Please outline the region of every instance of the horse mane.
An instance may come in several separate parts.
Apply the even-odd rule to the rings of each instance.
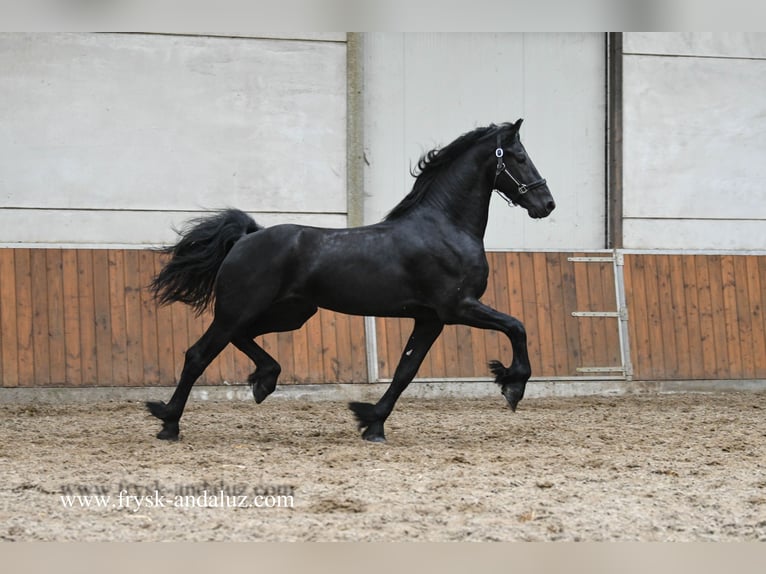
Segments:
[[[487,137],[512,126],[509,122],[498,125],[492,124],[488,126],[477,128],[460,136],[451,143],[442,148],[435,148],[422,155],[415,168],[410,170],[411,175],[416,178],[411,191],[386,215],[385,220],[389,221],[399,218],[421,203],[427,196],[432,184],[439,174],[450,166],[461,155],[480,141]]]

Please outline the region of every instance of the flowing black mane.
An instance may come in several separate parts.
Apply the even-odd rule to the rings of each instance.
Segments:
[[[388,213],[384,220],[390,221],[399,218],[415,206],[420,204],[427,195],[432,183],[443,170],[451,166],[453,162],[469,149],[485,138],[512,126],[508,123],[498,125],[492,124],[485,127],[481,127],[462,135],[445,147],[432,149],[422,156],[411,173],[416,180],[410,193]]]

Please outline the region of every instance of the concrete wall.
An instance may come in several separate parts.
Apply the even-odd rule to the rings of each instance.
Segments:
[[[365,222],[379,221],[412,187],[413,180],[408,171],[425,151],[451,143],[456,137],[479,126],[524,118],[522,140],[542,175],[546,178],[559,208],[547,219],[531,221],[521,209],[509,209],[501,199],[494,197],[485,242],[489,249],[596,249],[605,247],[605,36],[601,34],[401,34],[365,34],[364,39]]]
[[[624,247],[632,248],[766,250],[766,56],[766,34],[740,33],[625,33],[624,41],[623,80]]]
[[[142,245],[165,242],[173,238],[171,227],[205,210],[231,205],[251,212],[264,224],[290,221],[342,227],[346,225],[346,55],[345,34],[322,34],[290,39],[107,34],[0,34],[0,244]]]

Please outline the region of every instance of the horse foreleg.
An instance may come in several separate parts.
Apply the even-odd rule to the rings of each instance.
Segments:
[[[180,432],[179,423],[193,385],[212,361],[226,346],[230,341],[228,333],[214,320],[202,337],[191,347],[186,352],[184,365],[181,376],[173,395],[167,404],[161,401],[151,401],[146,403],[146,407],[152,415],[163,421],[163,429],[157,434],[157,438],[165,440],[177,440]]]
[[[443,329],[444,324],[440,321],[433,319],[425,320],[421,319],[415,321],[414,328],[397,367],[391,384],[379,401],[375,404],[353,402],[349,404],[350,409],[354,412],[364,439],[374,442],[385,442],[384,423],[392,411],[399,397],[413,379],[429,350]]]
[[[517,319],[489,307],[474,299],[470,299],[460,303],[449,323],[455,322],[478,328],[503,332],[509,338],[513,352],[513,358],[510,367],[506,367],[499,361],[491,361],[489,365],[491,370],[496,377],[495,381],[499,386],[511,409],[515,411],[518,404],[524,395],[526,384],[531,375],[531,367],[528,354],[526,332],[522,323]]]

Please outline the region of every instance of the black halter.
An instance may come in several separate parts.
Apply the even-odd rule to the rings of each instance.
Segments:
[[[528,184],[520,183],[510,172],[507,168],[503,160],[504,155],[504,151],[502,147],[500,133],[497,136],[497,144],[495,154],[497,161],[496,171],[493,182],[492,191],[496,192],[510,205],[518,205],[518,201],[520,197],[530,191],[542,186],[546,185],[546,179],[540,179]],[[517,194],[515,198],[509,198],[496,187],[497,178],[501,173],[505,173],[517,186]]]

